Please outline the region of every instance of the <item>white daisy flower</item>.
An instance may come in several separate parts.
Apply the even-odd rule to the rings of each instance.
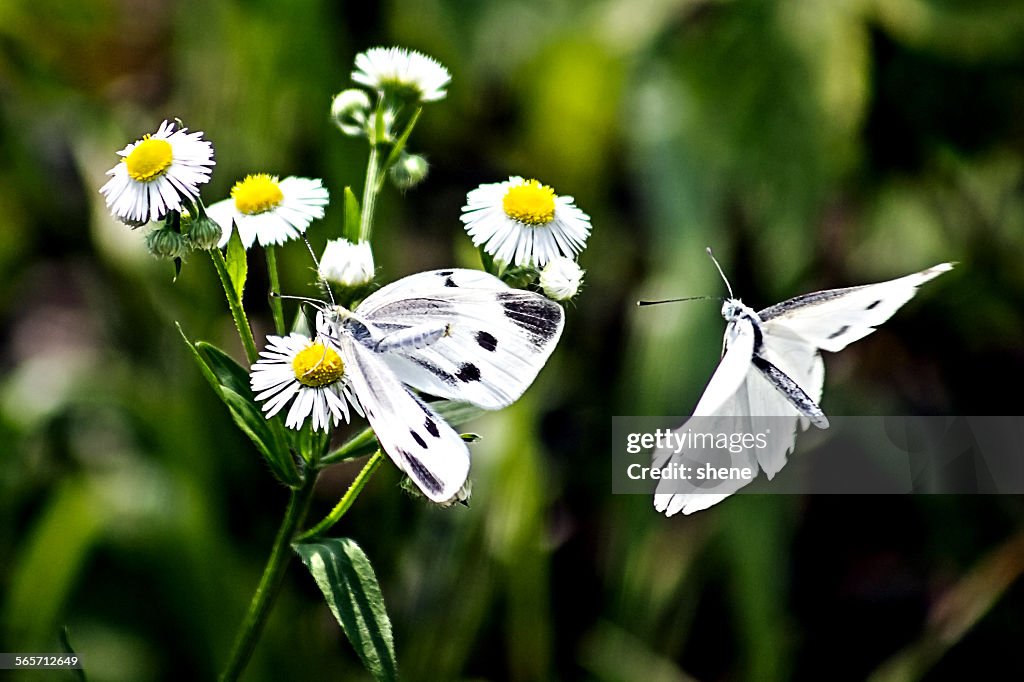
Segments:
[[[370,282],[375,274],[375,267],[370,243],[365,241],[355,244],[345,239],[337,239],[328,242],[320,260],[318,272],[322,278],[330,282],[346,287],[356,287]]]
[[[314,219],[323,219],[329,198],[328,192],[319,179],[288,177],[283,180],[265,173],[249,174],[232,187],[231,198],[218,202],[207,208],[207,215],[221,226],[223,235],[218,246],[224,247],[230,238],[232,223],[237,227],[241,240],[247,250],[258,239],[262,246],[280,244],[299,237]]]
[[[214,163],[212,143],[202,139],[203,132],[188,133],[186,128],[175,129],[176,123],[164,121],[155,133],[146,135],[117,153],[123,159],[106,173],[111,177],[99,191],[104,195],[108,209],[121,221],[136,226],[161,219],[169,210],[182,210],[182,202],[192,202],[200,196],[198,186],[209,181],[212,167]]]
[[[425,102],[441,100],[446,96],[445,89],[451,78],[447,69],[435,60],[421,53],[397,47],[385,48],[378,47],[370,49],[357,55],[355,59],[356,70],[352,73],[352,80],[380,92],[393,92],[401,96],[410,96],[420,101]]]
[[[268,345],[260,354],[260,359],[251,367],[250,380],[257,401],[266,401],[262,409],[269,420],[291,402],[285,423],[288,428],[300,429],[307,418],[311,418],[313,430],[327,430],[328,426],[350,420],[349,403],[359,415],[363,414],[358,402],[348,387],[343,360],[332,346],[293,332],[288,337],[268,336]]]
[[[584,272],[574,260],[562,256],[550,260],[540,273],[539,283],[545,295],[549,298],[556,301],[565,301],[571,299],[578,293],[582,280]]]
[[[574,258],[584,247],[591,228],[589,216],[576,207],[571,196],[557,196],[552,188],[533,179],[525,180],[520,177],[511,177],[507,182],[482,185],[468,193],[461,219],[474,243],[503,263],[540,268],[559,255]]]

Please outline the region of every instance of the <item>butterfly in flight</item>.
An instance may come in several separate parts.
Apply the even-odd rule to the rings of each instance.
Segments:
[[[798,425],[803,430],[810,424],[827,429],[828,421],[820,406],[825,371],[820,351],[836,352],[871,333],[913,297],[918,287],[954,267],[948,262],[896,279],[879,283],[804,294],[756,312],[736,298],[711,250],[707,250],[730,292],[721,309],[727,324],[723,342],[723,357],[693,412],[693,418],[674,431],[676,442],[685,443],[694,431],[716,434],[757,434],[772,431],[761,447],[748,440],[737,448],[660,448],[653,453],[652,468],[662,469],[669,465],[688,466],[727,456],[726,467],[753,472],[750,478],[691,479],[662,478],[653,497],[656,510],[670,516],[680,512],[687,514],[711,507],[751,481],[761,467],[769,480],[786,464],[788,454],[793,450]]]
[[[464,269],[426,271],[402,278],[370,294],[352,311],[336,305],[318,315],[318,334],[337,348],[345,363],[345,371],[358,400],[383,450],[429,499],[442,504],[461,498],[470,468],[469,450],[459,434],[409,387],[431,395],[492,410],[512,404],[529,387],[553,351],[564,327],[563,307],[540,294],[512,288],[486,272]]]

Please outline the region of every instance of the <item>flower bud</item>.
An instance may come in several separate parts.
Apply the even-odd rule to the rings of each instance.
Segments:
[[[319,274],[326,281],[346,287],[357,287],[372,281],[375,271],[372,251],[369,242],[363,241],[355,244],[345,239],[337,239],[328,242],[321,258],[319,268]]]
[[[183,258],[189,250],[189,246],[184,236],[172,229],[161,227],[150,232],[146,237],[145,243],[150,253],[156,258],[169,259]]]
[[[426,178],[428,171],[428,164],[424,156],[402,152],[399,158],[389,170],[389,175],[392,182],[397,188],[403,191],[414,187]]]
[[[556,301],[567,301],[577,294],[581,285],[584,272],[573,259],[562,256],[558,256],[548,262],[541,272],[539,281],[540,285],[546,296]]]
[[[205,250],[216,248],[223,237],[223,230],[220,225],[204,214],[202,216],[188,223],[187,238],[190,244],[196,249]],[[185,217],[183,214],[183,223],[185,223]]]
[[[331,109],[331,115],[334,122],[344,134],[355,137],[365,136],[367,116],[371,106],[370,97],[361,89],[347,89],[336,95],[332,102]]]

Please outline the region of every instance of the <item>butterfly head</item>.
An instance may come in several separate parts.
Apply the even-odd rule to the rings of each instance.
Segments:
[[[721,312],[724,319],[730,322],[740,319],[747,319],[756,324],[760,324],[761,321],[756,311],[743,303],[739,299],[729,298],[724,301]]]
[[[728,321],[734,320],[741,316],[742,309],[746,307],[738,299],[728,298],[724,300],[721,312],[722,316]]]

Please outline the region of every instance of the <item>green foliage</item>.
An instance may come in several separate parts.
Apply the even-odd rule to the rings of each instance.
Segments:
[[[368,558],[355,541],[347,538],[335,538],[296,544],[295,549],[323,593],[329,607],[365,666],[377,680],[386,682],[399,679],[391,626],[377,580]]]
[[[227,245],[225,258],[228,274],[236,297],[241,300],[243,296],[248,272],[247,253],[241,241],[240,234],[237,229],[232,229]]]
[[[343,236],[349,241],[353,243],[358,243],[359,239],[360,215],[359,201],[349,186],[346,186],[344,190],[344,199],[343,203],[344,217],[344,221]]]
[[[238,363],[218,348],[205,342],[192,343],[178,325],[178,330],[205,378],[218,396],[228,408],[237,427],[249,437],[267,463],[276,478],[287,485],[296,485],[299,481],[289,446],[282,433],[279,422],[266,419],[260,408],[253,399],[249,384],[249,375]]]

